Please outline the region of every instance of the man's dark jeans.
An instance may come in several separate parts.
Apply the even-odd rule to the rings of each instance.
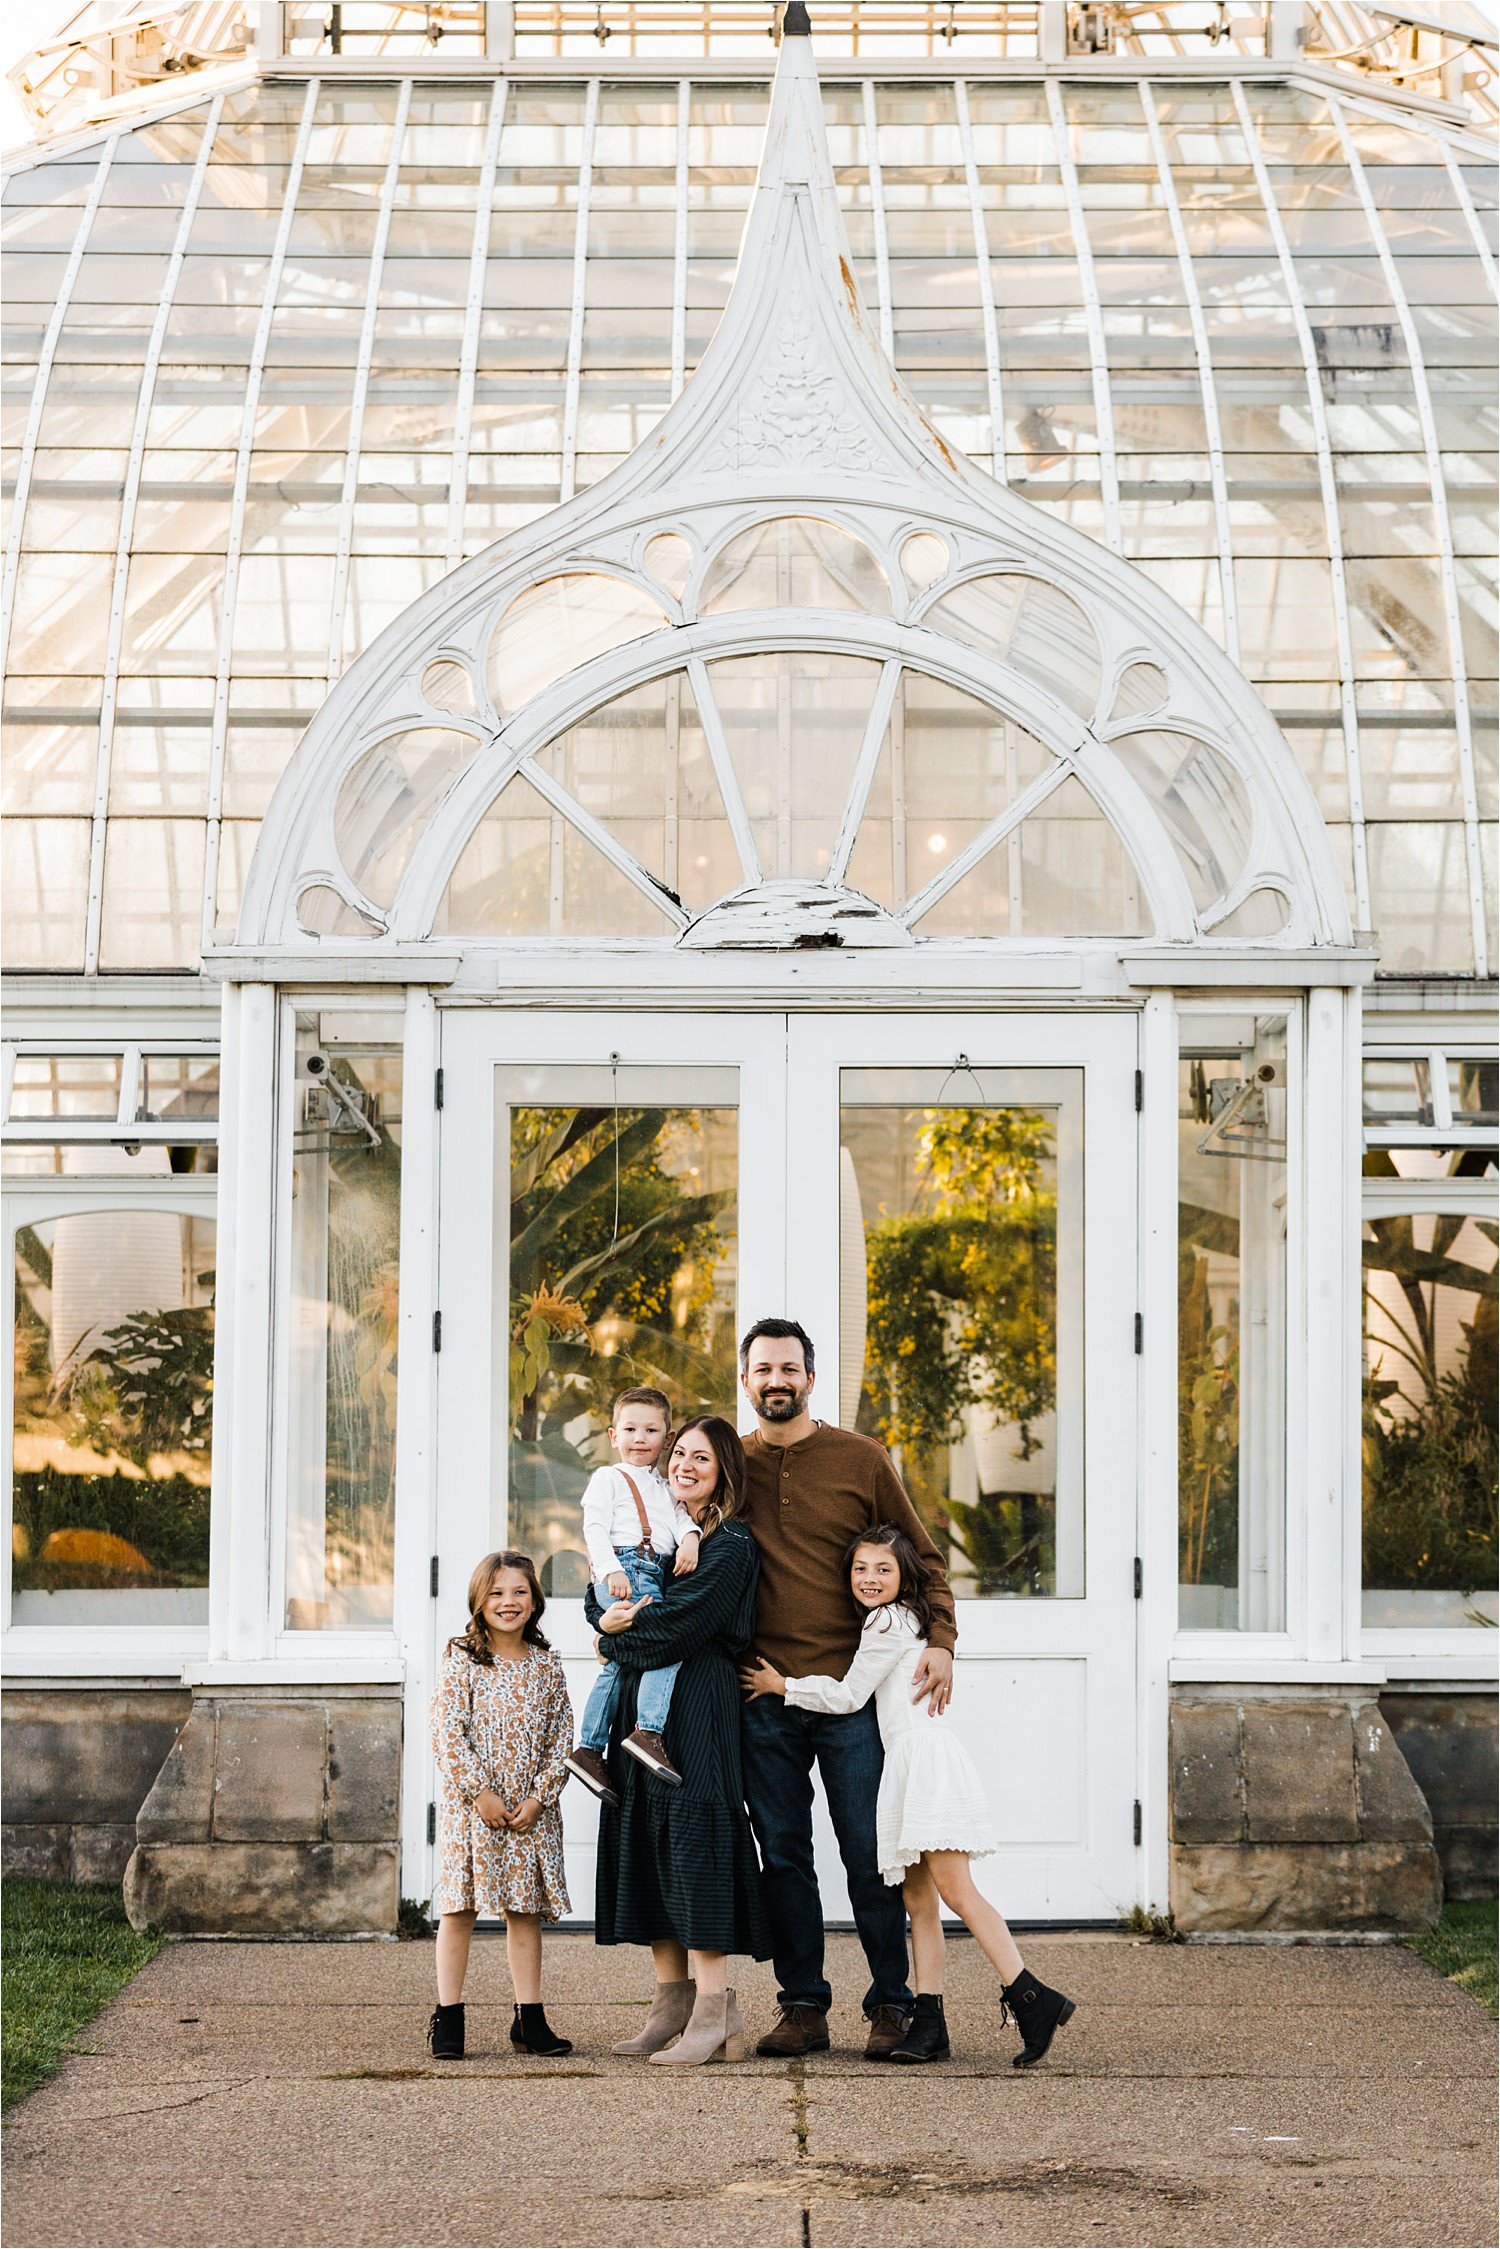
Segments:
[[[901,1888],[882,1881],[876,1855],[876,1803],[884,1757],[873,1703],[849,1715],[830,1716],[788,1707],[781,1697],[761,1697],[744,1705],[743,1754],[746,1801],[763,1863],[780,2004],[806,2004],[827,2012],[832,1992],[825,1977],[823,1912],[815,1871],[812,1817],[814,1763],[820,1773],[843,1863],[857,1929],[873,1978],[863,2002],[867,2015],[880,2005],[913,2006],[907,1979],[906,1922]]]

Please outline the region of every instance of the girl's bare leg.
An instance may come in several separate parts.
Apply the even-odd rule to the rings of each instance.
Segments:
[[[685,1948],[675,1940],[655,1940],[651,1947],[655,1972],[658,1984],[679,1983],[689,1978],[689,1960]]]
[[[911,1925],[913,1966],[916,1990],[920,1993],[941,1994],[944,1989],[945,1954],[938,1892],[924,1859],[906,1871],[903,1886],[903,1894]]]
[[[436,1940],[437,2001],[439,2005],[453,2005],[461,2002],[476,1913],[469,1911],[440,1915]]]
[[[687,1956],[688,1971],[695,1981],[699,1997],[722,1994],[727,1986],[727,1957],[724,1953],[690,1950]]]
[[[973,1881],[968,1855],[956,1852],[929,1852],[925,1857],[939,1896],[964,1922],[1008,1986],[1023,1972],[1024,1962],[1004,1917],[982,1896]]]
[[[541,1998],[542,1943],[540,1914],[506,1914],[506,1940],[508,1961],[515,2000],[518,2005],[540,2004]]]

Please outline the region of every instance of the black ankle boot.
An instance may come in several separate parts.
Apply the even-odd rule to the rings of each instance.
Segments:
[[[948,2057],[950,2052],[942,1995],[917,1993],[914,2014],[903,2040],[886,2057],[893,2063],[908,2064],[925,2063]]]
[[[428,2026],[428,2043],[433,2057],[440,2059],[463,2059],[465,2052],[465,2011],[462,2003],[447,2005],[439,2003],[434,2010]]]
[[[558,2057],[572,2052],[572,2042],[559,2037],[548,2024],[542,2003],[516,2005],[509,2034],[512,2044],[534,2055]]]
[[[1025,1969],[1012,1984],[1002,1987],[1001,2015],[1002,2025],[1009,2015],[1023,2038],[1023,2051],[1012,2057],[1013,2067],[1033,2066],[1046,2055],[1057,2029],[1068,2022],[1076,2010],[1076,2002],[1044,1985]]]

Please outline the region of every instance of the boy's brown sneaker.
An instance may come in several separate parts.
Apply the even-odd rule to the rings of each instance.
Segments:
[[[870,2026],[864,2058],[874,2061],[888,2060],[897,2046],[902,2044],[912,2024],[912,2013],[893,2005],[883,2005],[876,2008],[869,2018]]]
[[[625,1739],[622,1745],[625,1751],[641,1763],[657,1778],[670,1787],[681,1787],[682,1776],[666,1755],[662,1734],[638,1728]]]
[[[572,1752],[565,1762],[566,1770],[576,1777],[608,1806],[619,1806],[620,1799],[610,1780],[607,1764],[602,1754],[593,1748],[581,1746]]]
[[[776,2024],[756,2045],[756,2054],[763,2057],[786,2058],[830,2050],[830,2041],[827,2014],[809,2004],[781,2005]]]

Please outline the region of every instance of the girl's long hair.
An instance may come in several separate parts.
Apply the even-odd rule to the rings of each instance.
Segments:
[[[690,1419],[674,1434],[673,1447],[691,1432],[700,1431],[707,1437],[718,1466],[718,1482],[701,1524],[705,1534],[742,1513],[747,1479],[746,1456],[738,1432],[728,1420],[716,1415],[700,1415]]]
[[[855,1555],[862,1547],[877,1546],[887,1548],[898,1562],[899,1582],[897,1601],[911,1612],[924,1639],[930,1635],[934,1613],[929,1593],[930,1569],[919,1554],[909,1535],[896,1524],[882,1523],[854,1538],[847,1548],[844,1559],[846,1584],[849,1580]],[[862,1616],[871,1614],[854,1597],[851,1585],[850,1596]]]
[[[468,1622],[464,1632],[449,1641],[449,1649],[465,1651],[478,1664],[489,1666],[494,1661],[481,1611],[498,1570],[512,1569],[526,1578],[533,1609],[522,1629],[523,1642],[547,1651],[551,1643],[539,1627],[546,1603],[531,1556],[514,1548],[493,1551],[481,1560],[472,1573],[467,1592]]]

